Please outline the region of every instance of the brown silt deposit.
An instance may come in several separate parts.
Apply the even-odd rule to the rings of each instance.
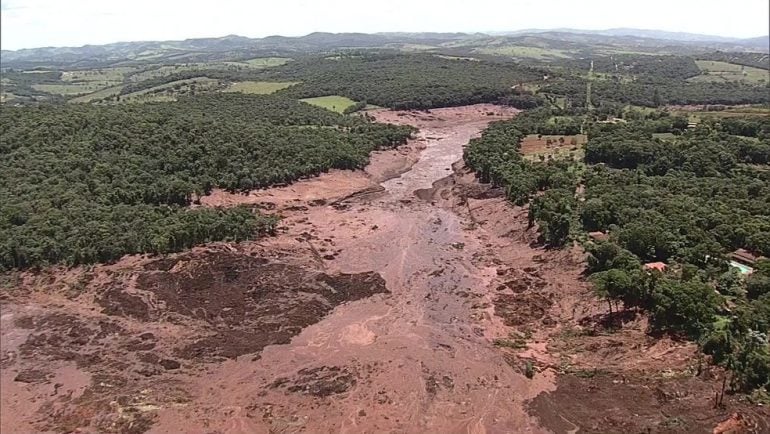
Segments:
[[[463,147],[491,121],[512,117],[518,111],[489,104],[418,112],[372,111],[379,121],[413,125],[420,130],[406,147],[375,153],[364,171],[335,171],[286,186],[239,195],[216,191],[199,206],[222,206],[251,203],[282,216],[277,235],[252,242],[211,244],[166,257],[126,257],[115,264],[5,275],[2,311],[2,432],[237,433],[377,433],[646,432],[691,432],[719,426],[767,430],[767,412],[726,396],[723,409],[708,404],[721,372],[683,378],[695,351],[691,345],[645,337],[643,318],[627,318],[622,330],[610,335],[596,319],[605,309],[582,278],[583,256],[581,250],[549,251],[537,245],[535,228],[527,228],[527,210],[507,203],[499,190],[478,184],[461,163]]]

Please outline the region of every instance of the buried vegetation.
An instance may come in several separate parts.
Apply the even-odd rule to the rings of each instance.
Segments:
[[[208,249],[149,261],[128,262],[117,275],[101,267],[83,271],[83,283],[72,295],[88,313],[76,314],[72,306],[47,309],[43,311],[24,309],[12,303],[4,307],[4,340],[9,332],[25,337],[13,345],[13,356],[2,358],[4,393],[24,393],[24,387],[38,392],[37,399],[6,420],[2,427],[11,426],[11,420],[20,421],[24,414],[30,415],[23,426],[45,431],[70,432],[85,429],[126,433],[144,433],[156,424],[159,411],[190,405],[196,397],[187,377],[213,364],[242,356],[255,361],[266,346],[287,343],[306,327],[316,323],[341,304],[389,292],[382,277],[378,273],[331,274],[229,250]],[[322,368],[301,370],[294,383],[287,384],[288,391],[306,393],[320,397],[341,393],[356,384],[355,371]],[[52,294],[38,294],[51,300],[67,300]]]

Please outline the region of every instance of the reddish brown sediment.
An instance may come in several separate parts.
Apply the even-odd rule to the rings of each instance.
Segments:
[[[579,248],[551,252],[537,245],[535,228],[528,228],[526,209],[511,206],[496,189],[478,184],[460,162],[463,146],[491,121],[515,115],[516,110],[486,105],[415,112],[373,111],[379,121],[414,125],[421,130],[405,148],[375,152],[365,171],[336,171],[289,185],[235,196],[219,191],[201,200],[202,206],[252,203],[283,216],[276,236],[241,244],[216,243],[166,257],[126,257],[115,264],[7,275],[2,310],[2,432],[76,431],[141,433],[406,432],[464,433],[601,431],[663,431],[666,407],[675,408],[684,422],[702,418],[695,427],[715,426],[737,412],[734,425],[757,425],[765,413],[727,396],[725,408],[708,412],[707,406],[689,403],[709,398],[720,373],[683,380],[678,376],[693,362],[693,345],[645,337],[643,317],[616,318],[626,326],[611,334],[603,325],[604,303],[595,298],[581,276],[583,255]],[[608,413],[615,396],[624,401],[617,413]],[[644,415],[634,426],[631,411]]]

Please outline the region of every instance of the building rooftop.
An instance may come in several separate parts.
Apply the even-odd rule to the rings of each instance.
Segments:
[[[647,263],[643,266],[645,270],[656,270],[661,272],[665,272],[667,268],[667,264],[663,262],[650,262],[652,263]]]
[[[730,253],[729,257],[735,261],[750,265],[754,264],[760,257],[742,248]]]
[[[588,236],[594,240],[599,241],[607,241],[609,238],[609,234],[600,231],[596,231],[594,232],[590,232],[589,231]]]

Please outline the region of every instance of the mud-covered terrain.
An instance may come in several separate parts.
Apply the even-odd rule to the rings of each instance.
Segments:
[[[694,345],[646,336],[644,318],[628,315],[610,319],[581,276],[583,255],[579,248],[552,252],[537,246],[535,229],[527,227],[526,209],[510,206],[495,189],[479,185],[461,166],[462,147],[491,121],[515,115],[514,110],[484,105],[415,112],[375,112],[379,120],[417,126],[421,130],[411,143],[399,149],[375,153],[365,172],[335,171],[287,186],[235,196],[218,190],[201,201],[201,207],[252,203],[284,217],[276,236],[242,244],[213,244],[168,257],[127,257],[114,264],[84,268],[44,270],[2,277],[2,432],[247,433],[467,432],[702,432],[768,432],[768,411],[729,394],[719,406],[713,405],[723,374],[700,363]]]

